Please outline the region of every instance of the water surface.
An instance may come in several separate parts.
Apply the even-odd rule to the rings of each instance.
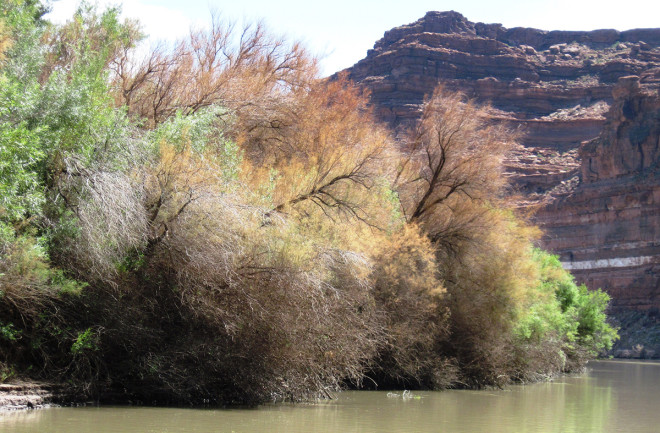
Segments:
[[[586,375],[562,377],[551,382],[521,386],[513,386],[505,390],[477,391],[413,392],[413,398],[403,398],[399,392],[394,396],[385,392],[358,391],[341,393],[336,400],[311,404],[293,405],[283,404],[263,406],[257,409],[204,409],[119,407],[56,408],[0,414],[0,432],[81,433],[107,433],[232,432],[241,433],[264,432],[331,432],[336,433],[363,432],[415,432],[564,433],[600,433],[605,432],[660,433],[660,363],[640,362],[600,361],[590,363]]]

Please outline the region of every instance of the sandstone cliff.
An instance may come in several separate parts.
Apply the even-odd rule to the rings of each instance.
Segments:
[[[430,12],[417,22],[387,31],[365,58],[348,70],[349,77],[368,88],[379,117],[396,128],[407,126],[419,116],[421,103],[439,82],[493,106],[500,118],[525,131],[523,146],[509,163],[509,170],[515,175],[516,184],[530,202],[543,202],[554,189],[575,183],[573,179],[578,173],[577,149],[582,141],[596,138],[603,126],[606,113],[612,100],[612,90],[620,76],[639,75],[660,64],[660,29],[640,29],[621,32],[614,30],[598,30],[589,32],[545,31],[527,28],[507,29],[498,24],[472,23],[457,12]]]
[[[508,29],[498,24],[472,23],[456,12],[430,12],[417,22],[387,31],[363,60],[347,70],[348,76],[369,90],[378,116],[396,128],[405,127],[417,119],[424,99],[439,82],[493,106],[495,117],[524,131],[522,143],[507,163],[507,170],[522,197],[521,205],[537,208],[536,220],[545,230],[544,246],[558,254],[580,282],[607,290],[613,297],[613,308],[619,311],[645,311],[655,318],[660,305],[660,106],[660,29],[573,31],[545,31],[527,28]]]
[[[577,279],[592,287],[604,287],[612,294],[614,307],[649,309],[660,305],[660,98],[656,90],[646,90],[640,86],[640,78],[635,76],[621,78],[613,93],[614,99],[603,129],[598,138],[584,143],[579,149],[580,171],[580,182],[572,191],[559,194],[536,214],[537,221],[546,229],[545,245],[560,255],[567,268],[572,270]]]

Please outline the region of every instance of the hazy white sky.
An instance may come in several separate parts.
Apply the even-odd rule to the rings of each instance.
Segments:
[[[660,0],[434,0],[341,0],[321,1],[297,0],[100,0],[99,4],[121,4],[125,16],[139,18],[145,31],[153,40],[174,39],[184,35],[191,25],[204,25],[209,19],[211,9],[219,11],[223,17],[233,20],[264,20],[273,33],[284,34],[293,39],[304,41],[313,53],[323,56],[321,65],[325,75],[349,67],[365,56],[367,51],[390,28],[415,21],[431,10],[455,10],[475,22],[501,23],[506,27],[524,26],[550,30],[589,30],[601,28],[614,28],[620,30],[635,28],[660,27]],[[50,19],[61,22],[72,15],[80,0],[52,0],[53,8]]]

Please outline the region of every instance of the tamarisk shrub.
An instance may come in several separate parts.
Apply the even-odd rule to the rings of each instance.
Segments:
[[[437,351],[446,357],[455,359],[458,366],[457,386],[478,387],[492,385],[501,386],[512,380],[533,380],[581,365],[585,358],[579,355],[590,343],[576,340],[570,312],[567,316],[555,309],[563,291],[549,289],[545,269],[540,268],[533,245],[539,234],[537,229],[515,214],[513,203],[506,196],[506,184],[501,162],[516,141],[516,134],[491,119],[488,107],[482,107],[460,95],[438,87],[424,104],[422,117],[410,134],[396,178],[396,186],[406,221],[418,225],[435,247],[438,275],[447,291],[444,301],[449,310],[449,333]],[[611,329],[600,315],[598,347],[611,347]],[[590,308],[602,314],[607,302],[598,301],[601,292],[594,292]]]
[[[448,387],[456,378],[455,364],[441,351],[442,343],[449,337],[449,311],[446,305],[446,290],[439,278],[439,271],[434,249],[428,238],[413,224],[408,224],[381,242],[374,253],[373,288],[376,304],[382,311],[387,341],[381,349],[376,363],[370,373],[381,387],[422,387],[436,389]]]

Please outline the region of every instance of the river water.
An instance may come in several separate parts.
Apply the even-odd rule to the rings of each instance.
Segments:
[[[0,432],[79,433],[116,433],[233,432],[240,433],[263,432],[335,432],[339,433],[362,432],[413,432],[564,433],[601,433],[605,432],[660,433],[660,363],[644,362],[598,361],[589,364],[587,374],[564,377],[546,383],[512,386],[505,390],[424,392],[402,393],[355,391],[340,393],[335,400],[308,404],[276,404],[262,406],[256,409],[212,409],[117,407],[54,408],[40,410],[0,413]]]

